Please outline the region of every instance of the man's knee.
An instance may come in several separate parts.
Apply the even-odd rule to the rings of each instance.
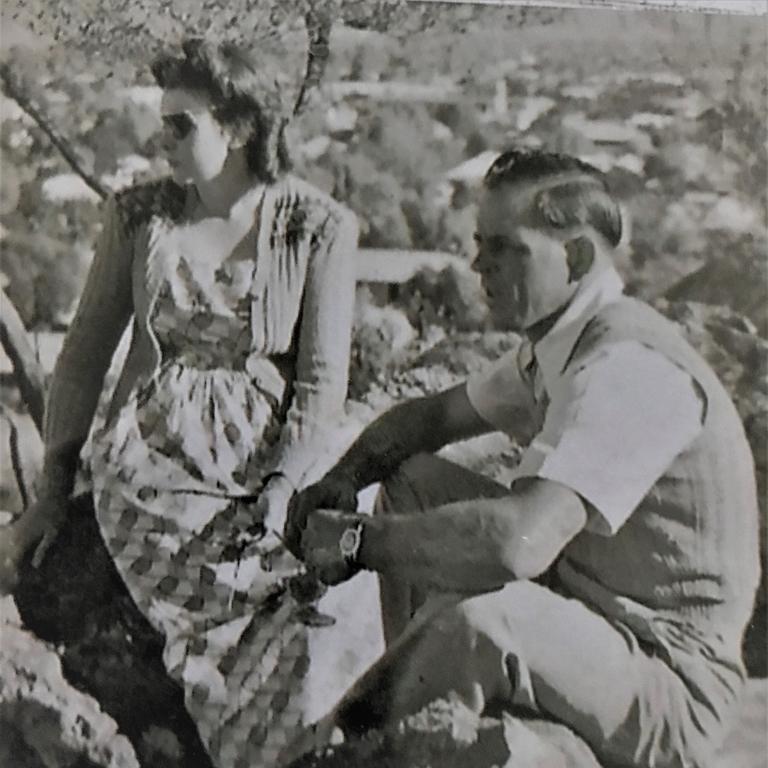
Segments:
[[[473,499],[498,497],[508,493],[509,489],[484,476],[441,457],[423,452],[408,459],[388,478],[382,483],[375,509],[376,513],[393,513],[406,514],[421,511],[444,504]]]
[[[393,474],[383,480],[380,487],[375,501],[373,510],[375,515],[398,513],[403,514],[421,511],[424,507],[423,496],[420,490],[424,485],[429,483],[431,475],[434,474],[435,464],[442,461],[431,454],[424,453],[415,455],[403,462]]]

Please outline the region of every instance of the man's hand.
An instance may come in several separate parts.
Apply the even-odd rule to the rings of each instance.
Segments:
[[[349,479],[341,477],[335,477],[330,473],[317,483],[309,486],[293,497],[288,506],[288,513],[284,533],[284,538],[286,545],[292,553],[298,557],[302,558],[302,535],[305,530],[309,518],[317,509],[332,509],[347,512],[354,512],[357,508],[357,490],[354,483]]]
[[[349,528],[357,525],[361,519],[360,515],[324,509],[314,510],[308,519],[301,540],[302,557],[308,571],[326,585],[332,586],[347,580],[357,573],[359,567],[349,562],[343,557],[340,547],[340,541],[344,532]]]

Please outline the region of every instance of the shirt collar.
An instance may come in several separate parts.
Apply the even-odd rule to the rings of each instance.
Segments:
[[[577,291],[567,309],[547,334],[534,345],[533,352],[542,374],[545,386],[550,392],[554,383],[560,376],[579,338],[587,324],[603,307],[618,300],[623,292],[624,284],[614,267],[610,266],[593,275],[588,275]]]

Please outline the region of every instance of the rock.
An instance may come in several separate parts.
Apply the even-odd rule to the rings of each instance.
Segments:
[[[380,768],[600,768],[590,748],[566,727],[550,723],[522,720],[505,714],[500,718],[480,718],[457,701],[438,700],[394,728],[370,733],[361,738],[305,756],[291,764],[291,768],[358,768],[363,765],[373,765]]]
[[[156,768],[212,768],[194,725],[184,706],[182,690],[166,673],[162,660],[162,639],[136,608],[116,570],[99,534],[90,499],[83,497],[71,503],[67,515],[67,525],[57,537],[39,567],[32,567],[30,551],[22,563],[19,580],[13,596],[24,626],[42,640],[56,646],[60,654],[60,667],[67,682],[95,699],[134,747],[141,765]],[[180,747],[178,760],[173,758],[176,741]],[[5,625],[0,646],[5,649]],[[78,768],[90,766],[88,762],[78,764]],[[52,762],[52,766],[71,764]],[[38,768],[41,762],[29,764]],[[163,761],[156,758],[162,752]]]
[[[5,734],[0,751],[0,763],[18,768],[44,766],[48,768],[139,768],[139,763],[129,740],[119,733],[115,722],[103,712],[94,699],[74,689],[63,677],[60,660],[56,653],[27,631],[6,623],[2,629],[2,644],[0,648],[0,728]]]
[[[0,597],[0,625],[9,624],[20,626],[21,624],[21,619],[12,596],[8,595]]]

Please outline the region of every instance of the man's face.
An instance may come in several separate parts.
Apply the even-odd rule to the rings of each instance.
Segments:
[[[535,195],[541,190],[553,185],[551,179],[540,182],[501,185],[484,191],[479,205],[476,238],[479,252],[472,268],[480,275],[494,322],[500,329],[522,331],[554,313],[568,302],[575,292],[577,284],[570,281],[564,242],[549,228],[543,225],[535,205]]]

